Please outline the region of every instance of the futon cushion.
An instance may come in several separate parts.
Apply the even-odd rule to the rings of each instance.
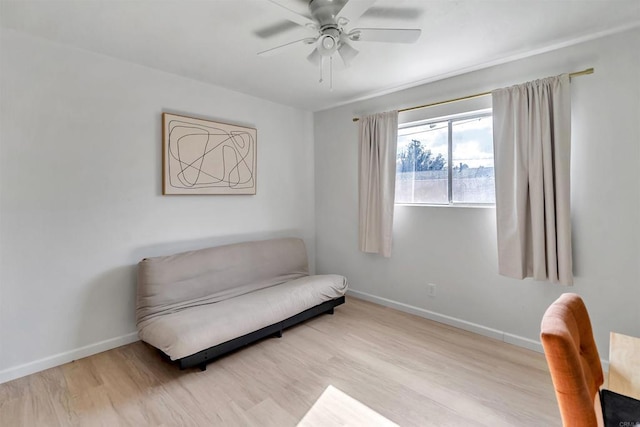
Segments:
[[[173,360],[179,359],[279,322],[324,302],[344,296],[347,288],[347,279],[339,275],[316,275],[303,277],[220,301],[193,306],[183,309],[174,310],[163,315],[150,316],[138,322],[139,335],[142,340],[161,350]]]

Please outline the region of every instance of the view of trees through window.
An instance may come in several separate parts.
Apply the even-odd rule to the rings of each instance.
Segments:
[[[446,164],[445,157],[441,154],[434,156],[430,149],[425,149],[420,140],[412,139],[405,149],[398,154],[400,172],[426,171],[429,170],[443,170]]]
[[[398,142],[396,176],[396,203],[419,204],[450,204],[454,203],[473,204],[495,204],[492,129],[492,116],[486,113],[445,120],[427,122],[400,128],[398,134]]]

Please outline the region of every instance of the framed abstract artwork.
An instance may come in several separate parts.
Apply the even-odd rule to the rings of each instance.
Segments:
[[[256,129],[167,113],[163,113],[163,195],[252,195],[256,194],[256,152],[257,134]]]

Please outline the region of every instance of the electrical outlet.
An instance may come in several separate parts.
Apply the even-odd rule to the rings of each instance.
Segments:
[[[430,297],[435,297],[436,295],[436,285],[432,283],[428,283],[427,286],[427,295]]]

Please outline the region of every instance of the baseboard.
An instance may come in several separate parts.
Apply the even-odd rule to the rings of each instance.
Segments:
[[[505,333],[501,331],[478,324],[428,310],[374,295],[359,291],[353,290],[348,290],[347,295],[385,306],[441,323],[481,335],[496,339],[501,341],[505,341]],[[538,351],[542,351],[541,343]],[[515,341],[516,336],[512,336],[513,341]],[[531,341],[524,338],[521,340]],[[510,342],[517,345],[519,345],[514,342]]]
[[[544,353],[544,351],[541,342],[509,333],[503,332],[503,340],[504,342],[535,351],[540,353]]]
[[[509,333],[471,322],[435,312],[418,307],[355,290],[348,290],[347,295],[412,314],[431,320],[471,332],[499,340],[511,344],[541,353],[544,353],[541,342]],[[607,360],[601,359],[602,366],[604,371],[608,373],[609,363]]]
[[[137,332],[128,334],[99,342],[44,358],[31,362],[16,366],[0,371],[0,384],[57,366],[86,357],[131,343],[139,340]]]

